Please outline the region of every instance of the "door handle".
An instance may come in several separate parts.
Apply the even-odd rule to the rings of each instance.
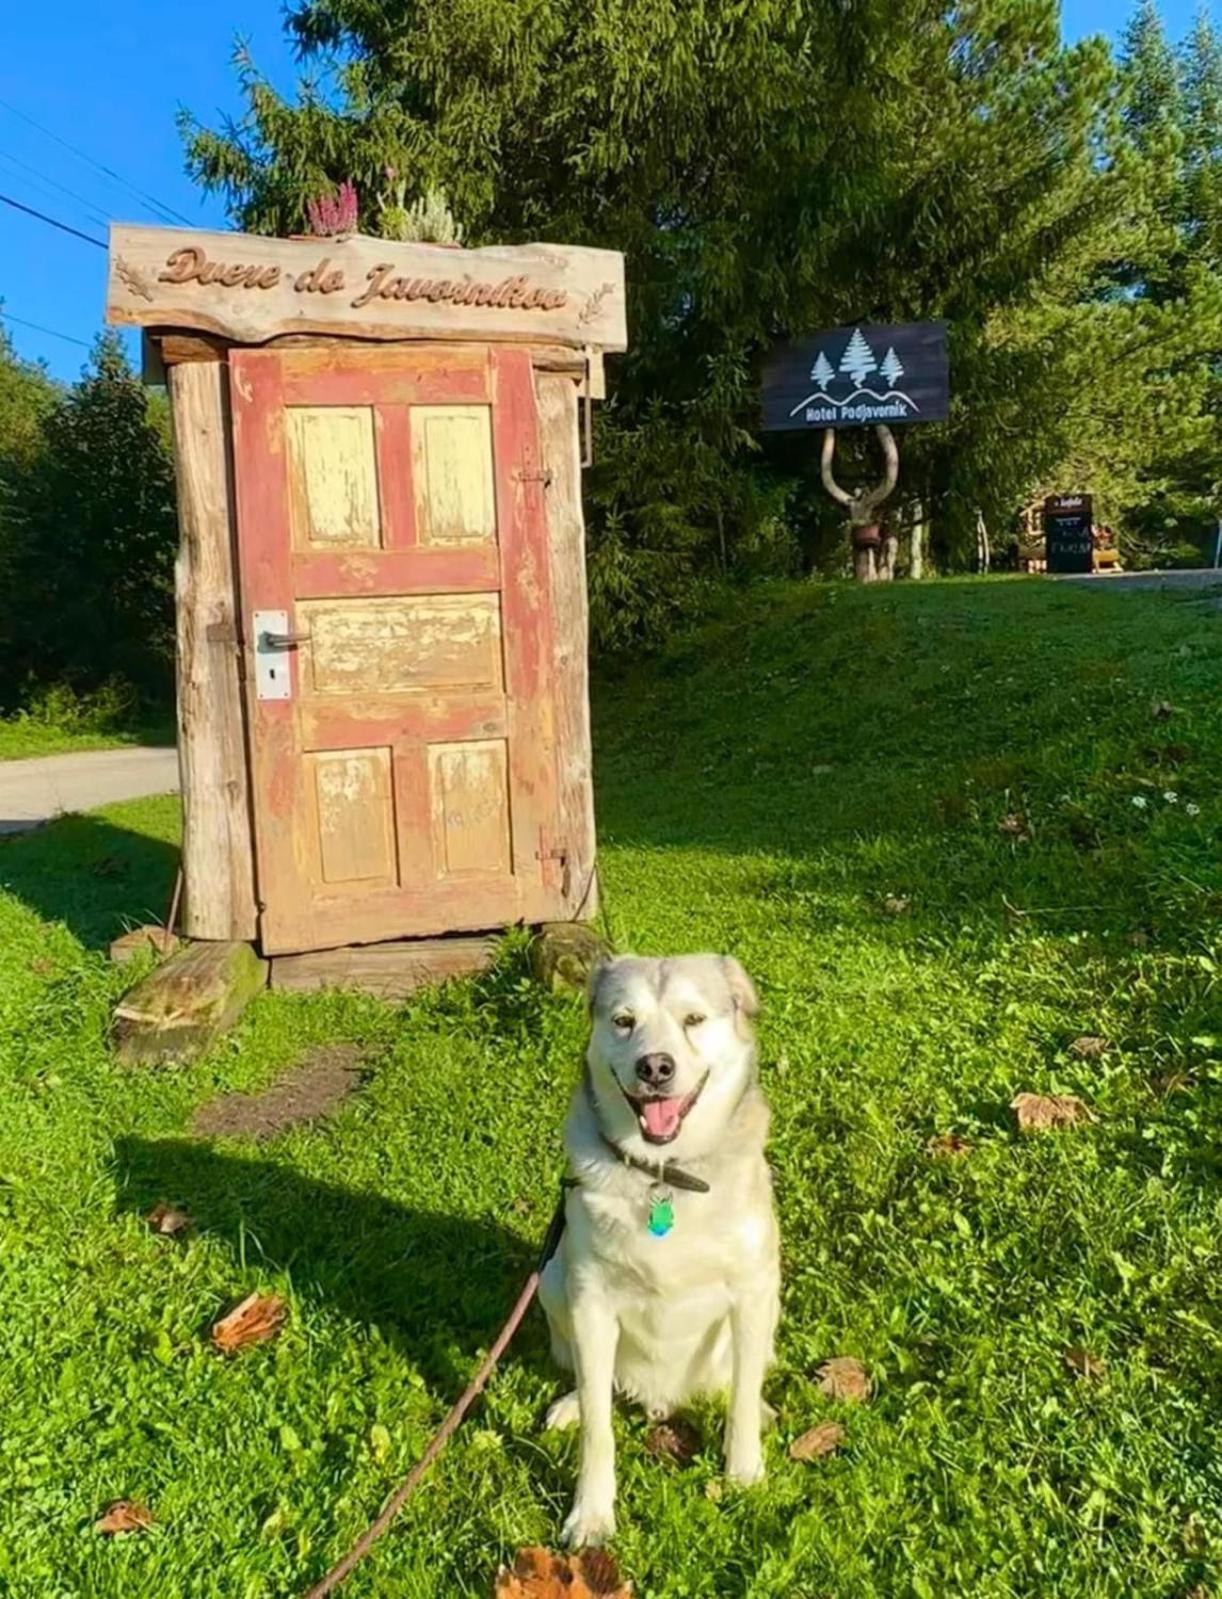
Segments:
[[[275,650],[288,650],[295,649],[301,644],[309,641],[310,635],[282,632],[274,632],[266,630],[261,634],[261,643],[265,648]]]

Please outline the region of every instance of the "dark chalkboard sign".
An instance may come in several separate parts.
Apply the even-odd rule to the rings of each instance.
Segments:
[[[778,347],[769,358],[763,372],[763,427],[765,431],[836,428],[946,420],[949,403],[949,381],[945,323],[939,322],[896,325],[862,325],[836,329]]]
[[[1073,573],[1088,573],[1093,570],[1094,556],[1092,499],[1090,495],[1060,495],[1045,499],[1043,518],[1045,537],[1046,568],[1048,572]]]

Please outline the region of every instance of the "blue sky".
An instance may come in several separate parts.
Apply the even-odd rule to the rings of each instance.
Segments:
[[[4,55],[0,62],[0,193],[103,240],[105,220],[156,221],[156,215],[141,194],[197,226],[225,226],[221,205],[202,196],[184,174],[174,117],[181,104],[210,124],[241,109],[231,59],[236,36],[243,36],[260,68],[283,88],[292,83],[295,69],[282,29],[280,0],[212,0],[186,7],[163,0],[129,0],[103,5],[98,0],[10,1],[4,21]],[[100,250],[0,203],[0,297],[6,325],[20,354],[44,360],[57,377],[75,377],[102,322],[105,256]],[[1129,8],[1116,0],[1064,0],[1065,36],[1116,32]],[[1196,0],[1162,0],[1161,9],[1172,37],[1183,35],[1196,8]],[[1210,0],[1216,14],[1222,0]]]

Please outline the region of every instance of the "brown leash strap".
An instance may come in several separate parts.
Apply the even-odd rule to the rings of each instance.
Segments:
[[[536,1267],[526,1281],[513,1308],[487,1355],[467,1388],[448,1414],[421,1457],[379,1515],[348,1553],[316,1584],[304,1595],[302,1599],[323,1599],[340,1585],[386,1531],[482,1391],[525,1315],[537,1291],[542,1272],[558,1245],[564,1229],[567,1189],[575,1185],[573,1179],[567,1178],[562,1181],[562,1192],[548,1228]]]

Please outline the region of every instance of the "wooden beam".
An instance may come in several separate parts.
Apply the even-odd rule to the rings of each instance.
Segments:
[[[541,466],[550,476],[545,493],[554,632],[553,677],[556,713],[555,741],[558,773],[558,847],[565,849],[567,890],[564,895],[567,912],[586,921],[597,915],[598,896],[588,681],[588,610],[578,414],[579,390],[568,375],[536,372],[536,388],[539,418]]]
[[[397,941],[274,957],[271,968],[272,988],[306,992],[333,988],[354,989],[388,999],[401,999],[423,986],[486,970],[494,960],[499,940],[492,937],[452,937],[445,938]]]
[[[232,1024],[250,999],[266,984],[267,968],[248,943],[226,941],[192,944],[166,959],[125,996],[114,1012],[112,1035],[119,1060],[129,1064],[156,1064],[189,1060],[204,1052],[221,1033]]]
[[[225,360],[230,341],[211,335],[145,329],[142,342],[145,383],[165,384],[165,367],[183,362]],[[531,347],[531,361],[536,370],[566,374],[584,387],[587,370],[586,357],[580,349],[558,345],[540,345]],[[270,348],[336,347],[334,336],[290,334],[267,341]],[[591,347],[589,354],[590,398],[601,401],[606,395],[605,365],[602,351]],[[403,341],[411,348],[418,348],[421,341]],[[384,348],[393,341],[378,341]]]
[[[241,680],[235,574],[227,366],[219,361],[174,364],[169,372],[181,539],[176,566],[178,741],[183,812],[184,932],[192,938],[227,940],[256,937],[256,899]]]
[[[390,241],[357,235],[336,239],[283,239],[218,232],[116,224],[111,226],[107,319],[112,324],[199,330],[244,343],[262,343],[284,333],[325,333],[389,340],[417,337],[544,342],[616,350],[627,348],[623,255],[607,250],[536,243],[474,250]]]

